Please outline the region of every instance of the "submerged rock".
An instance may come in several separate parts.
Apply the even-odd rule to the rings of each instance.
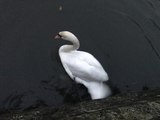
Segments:
[[[64,105],[58,108],[54,108],[46,107],[36,108],[28,110],[20,111],[11,111],[4,113],[3,112],[0,116],[0,120],[55,120],[106,120],[159,120],[160,118],[160,90],[149,90],[151,91],[136,92],[138,93],[133,92],[116,95],[102,100],[86,101],[76,104],[70,104]]]

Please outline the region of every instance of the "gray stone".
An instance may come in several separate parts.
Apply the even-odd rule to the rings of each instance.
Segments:
[[[1,114],[0,116],[0,120],[159,120],[160,118],[160,90],[149,90],[151,91],[135,92],[125,93],[113,96],[110,97],[102,100],[86,101],[76,104],[67,104],[62,106],[58,108],[54,108],[44,107],[27,110],[21,111],[10,111],[6,113]]]

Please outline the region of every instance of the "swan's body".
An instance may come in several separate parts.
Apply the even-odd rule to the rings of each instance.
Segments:
[[[62,31],[64,32],[60,32],[56,38],[61,38],[65,40],[67,40],[73,43],[73,45],[64,45],[60,47],[59,51],[59,55],[63,66],[65,70],[71,78],[77,82],[82,84],[86,87],[87,87],[92,99],[101,99],[106,97],[110,95],[111,93],[110,88],[102,82],[109,80],[107,79],[109,79],[107,74],[100,63],[98,61],[94,56],[86,52],[76,50],[78,49],[80,45],[78,39],[71,33],[67,31]]]

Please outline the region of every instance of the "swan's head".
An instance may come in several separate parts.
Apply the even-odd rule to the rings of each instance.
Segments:
[[[70,40],[77,39],[75,35],[72,33],[68,31],[62,31],[58,33],[55,37],[55,39],[59,39]]]

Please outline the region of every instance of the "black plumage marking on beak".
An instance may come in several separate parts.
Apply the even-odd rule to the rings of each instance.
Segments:
[[[58,34],[53,38],[56,39],[60,39],[62,36],[59,34]]]

